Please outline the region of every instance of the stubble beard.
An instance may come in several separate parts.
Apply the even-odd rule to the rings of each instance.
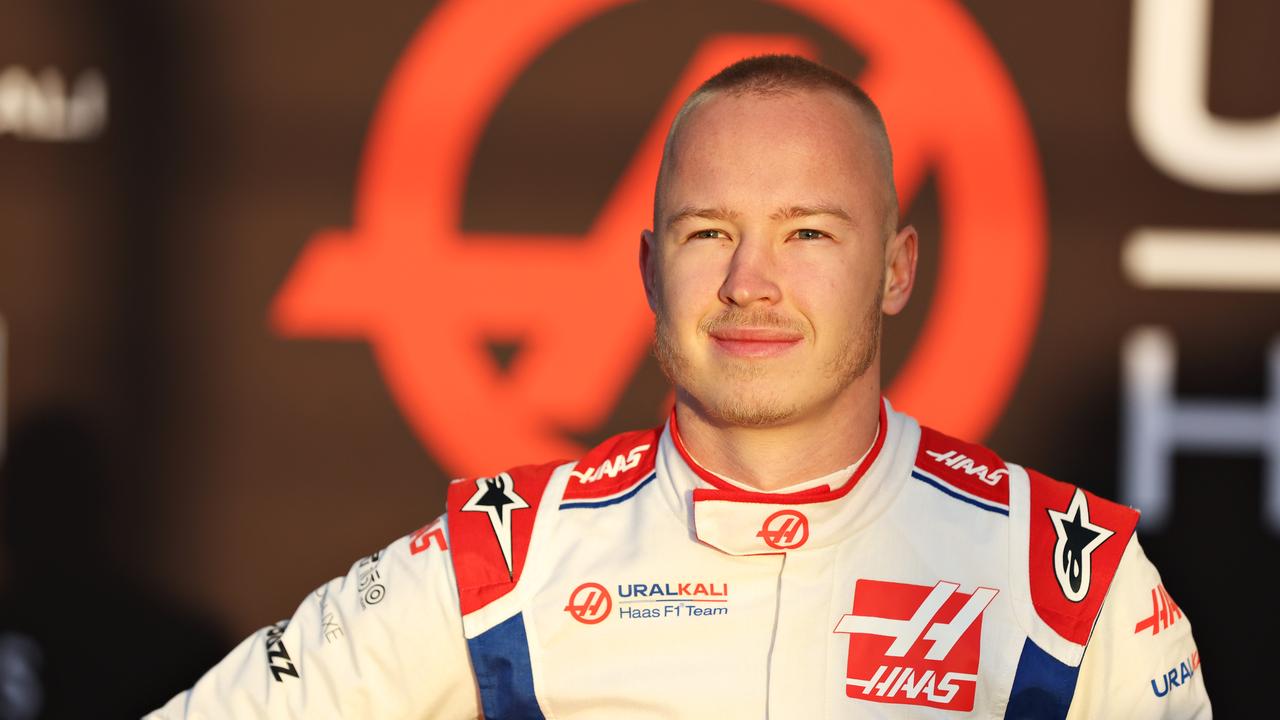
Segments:
[[[760,380],[771,374],[769,367],[762,362],[746,361],[730,364],[712,382],[730,387],[729,392],[698,387],[688,357],[680,351],[675,341],[675,332],[666,313],[660,307],[657,311],[653,352],[663,372],[680,393],[685,394],[712,421],[738,427],[768,427],[778,425],[797,417],[807,409],[801,399],[787,393],[768,392],[757,386]],[[825,396],[833,399],[868,372],[878,356],[882,331],[883,318],[881,310],[882,294],[880,290],[863,315],[861,323],[836,356],[826,362],[820,372],[823,378],[834,381]],[[706,337],[713,328],[738,326],[794,328],[796,324],[771,314],[732,309],[699,324],[699,337]]]

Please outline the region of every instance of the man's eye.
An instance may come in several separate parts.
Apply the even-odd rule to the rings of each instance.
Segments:
[[[797,239],[806,240],[811,240],[822,239],[827,237],[826,233],[819,231],[808,229],[802,229],[795,232],[794,235]]]
[[[725,234],[721,231],[712,229],[707,230],[702,230],[694,232],[690,237],[692,239],[717,239],[724,238]]]

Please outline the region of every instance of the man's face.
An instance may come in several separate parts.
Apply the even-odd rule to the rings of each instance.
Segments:
[[[877,385],[881,311],[896,312],[902,305],[885,300],[886,280],[886,244],[893,251],[886,212],[886,171],[867,124],[852,103],[828,91],[800,91],[769,95],[712,95],[685,115],[673,144],[663,184],[658,190],[656,228],[645,235],[642,262],[648,296],[657,316],[656,354],[683,398],[715,421],[744,426],[768,426],[819,413],[848,396],[850,386],[863,377]],[[914,270],[914,237],[911,233],[911,265]]]

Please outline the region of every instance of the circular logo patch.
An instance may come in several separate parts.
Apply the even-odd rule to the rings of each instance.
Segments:
[[[597,624],[608,617],[612,608],[612,600],[610,595],[604,587],[597,583],[584,583],[576,588],[571,595],[568,603],[564,609],[577,621],[586,624]]]
[[[761,529],[757,534],[771,548],[784,550],[798,548],[804,545],[809,537],[809,521],[804,514],[794,510],[787,509],[776,512],[769,516],[764,522]]]

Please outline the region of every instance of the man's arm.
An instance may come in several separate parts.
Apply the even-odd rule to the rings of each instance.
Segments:
[[[347,576],[334,579],[307,597],[291,618],[252,634],[191,688],[148,717],[159,719],[182,718],[294,717],[475,718],[479,716],[478,696],[463,633],[443,518],[354,564]]]
[[[1198,651],[1193,638],[1189,621],[1164,587],[1154,566],[1145,556],[1135,535],[1127,546],[1082,661],[1075,695],[1067,718],[1123,717],[1144,720],[1150,718],[1211,718],[1210,704],[1205,690]]]

